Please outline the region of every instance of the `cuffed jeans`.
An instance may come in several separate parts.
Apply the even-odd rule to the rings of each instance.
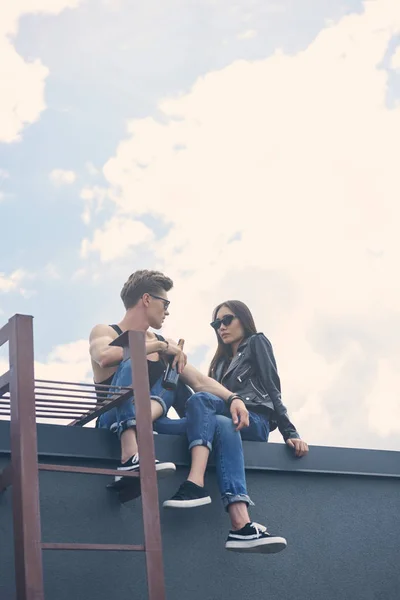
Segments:
[[[160,403],[163,409],[163,415],[153,423],[153,428],[157,433],[175,435],[187,434],[190,449],[199,445],[207,446],[214,455],[218,485],[224,507],[228,509],[229,503],[244,502],[250,505],[254,505],[247,493],[243,452],[242,439],[252,441],[268,441],[269,425],[267,417],[250,412],[250,426],[238,432],[235,429],[227,404],[219,398],[209,393],[199,392],[192,395],[186,402],[186,417],[179,419],[171,419],[165,415],[177,399],[178,392],[163,389],[160,378],[151,389],[151,397]],[[101,415],[98,421],[99,428],[107,428],[121,436],[124,430],[136,425],[135,409],[132,396],[122,404]],[[131,364],[129,359],[121,363],[113,378],[112,386],[129,386],[132,382]]]
[[[200,392],[192,395],[188,400],[186,404],[187,432],[190,450],[196,446],[205,446],[214,452],[218,483],[224,506],[227,510],[229,504],[236,502],[245,502],[249,505],[254,505],[247,493],[242,440],[267,442],[269,434],[269,423],[267,417],[249,411],[249,426],[237,432],[236,427],[233,423],[228,406],[223,400],[211,394]]]
[[[99,418],[97,427],[109,429],[120,437],[125,430],[136,426],[136,419],[135,408],[132,395],[121,404],[102,414]],[[165,416],[175,400],[175,392],[162,388],[162,377],[154,385],[151,390],[151,398],[159,403],[162,408],[162,415],[159,420],[173,421],[173,419],[169,419]],[[120,364],[112,380],[112,385],[118,387],[129,387],[132,383],[132,377],[131,362],[129,358]],[[185,428],[179,433],[185,433]],[[156,426],[153,430],[157,431]],[[174,433],[178,433],[174,429]]]

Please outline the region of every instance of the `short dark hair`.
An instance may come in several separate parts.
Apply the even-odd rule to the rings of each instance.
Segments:
[[[158,271],[143,270],[139,270],[132,273],[122,288],[120,295],[126,310],[131,308],[136,305],[140,298],[146,293],[158,295],[163,291],[168,292],[173,286],[173,281],[162,273]]]

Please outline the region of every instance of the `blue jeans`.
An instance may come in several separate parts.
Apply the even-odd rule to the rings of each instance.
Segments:
[[[182,404],[180,395],[184,390],[178,387],[177,392],[165,390],[162,386],[160,378],[151,389],[151,397],[160,403],[163,409],[163,415],[153,423],[153,430],[161,434],[178,435],[187,434],[190,449],[197,445],[207,446],[213,452],[215,460],[217,479],[223,503],[226,509],[233,502],[243,502],[254,505],[247,493],[243,452],[242,439],[250,441],[268,441],[269,431],[269,423],[266,417],[255,413],[250,413],[250,426],[238,432],[235,430],[228,407],[224,401],[209,393],[199,392],[190,396],[186,402],[186,417],[179,419],[170,419],[166,415],[170,407],[177,401]],[[120,436],[122,432],[136,424],[135,408],[131,396],[121,405],[99,416],[98,427],[109,429]],[[130,360],[126,360],[120,365],[113,378],[112,385],[119,386],[129,386],[132,382],[132,377]]]
[[[178,423],[180,419],[169,419],[166,415],[169,409],[175,401],[176,392],[167,390],[162,387],[162,377],[153,386],[151,390],[151,398],[160,404],[162,408],[162,415],[154,424],[154,430],[158,432],[158,426],[163,430],[159,433],[166,433],[175,434],[186,433],[186,423]],[[109,429],[120,437],[125,430],[136,425],[135,408],[132,395],[121,404],[102,414],[99,418],[97,427]],[[112,386],[129,387],[132,383],[132,375],[130,358],[120,364],[112,380]],[[178,421],[175,426],[173,421]]]
[[[214,453],[218,484],[225,509],[233,502],[242,502],[254,505],[247,493],[242,440],[267,442],[269,434],[269,422],[266,416],[257,413],[249,412],[249,427],[244,428],[240,432],[236,431],[227,404],[221,399],[211,394],[201,392],[191,395],[186,404],[187,432],[189,444],[189,449],[199,445],[208,447]]]

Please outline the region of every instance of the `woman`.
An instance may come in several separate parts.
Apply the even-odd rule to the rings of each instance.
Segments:
[[[226,301],[215,308],[211,325],[216,333],[218,343],[217,350],[210,365],[209,376],[215,379],[233,392],[238,393],[248,408],[250,425],[242,430],[242,439],[253,441],[268,441],[269,433],[278,427],[286,443],[295,450],[296,457],[304,456],[308,449],[307,444],[301,441],[293,442],[300,437],[288,416],[287,411],[281,400],[281,387],[272,346],[263,333],[257,333],[253,317],[249,309],[242,301]]]
[[[281,400],[280,383],[271,344],[263,334],[257,332],[251,312],[245,304],[239,301],[225,301],[215,308],[211,325],[216,332],[218,347],[210,366],[209,375],[233,393],[228,403],[217,397],[206,397],[199,393],[193,395],[186,403],[187,435],[191,452],[191,468],[188,477],[171,500],[164,502],[164,507],[173,508],[195,506],[196,497],[202,498],[209,495],[204,487],[204,476],[210,450],[214,449],[217,478],[223,502],[233,524],[225,546],[229,550],[244,552],[279,552],[286,547],[286,539],[268,533],[265,527],[251,521],[247,507],[253,503],[247,493],[243,455],[242,440],[267,442],[270,431],[278,427],[287,445],[293,449],[297,457],[303,457],[308,451],[308,446],[300,437],[291,421]],[[235,435],[231,435],[228,442],[219,439],[218,430],[223,421],[230,423]],[[239,413],[246,422],[246,427],[236,421]],[[247,410],[245,415],[239,406],[244,404]]]

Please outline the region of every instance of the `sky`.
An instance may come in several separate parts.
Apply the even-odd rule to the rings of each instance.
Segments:
[[[233,297],[249,304],[259,330],[265,333],[273,345],[282,382],[282,398],[301,436],[313,445],[400,450],[400,286],[398,282],[400,202],[399,161],[400,141],[400,3],[389,0],[174,0],[2,0],[0,14],[0,323],[17,313],[34,315],[36,376],[74,381],[91,381],[87,337],[94,324],[116,322],[124,316],[119,291],[129,275],[138,268],[160,269],[175,280],[165,335],[185,339],[189,360],[205,372],[215,349],[215,336],[209,325],[214,305]],[[5,370],[5,348],[0,355],[0,372]],[[275,431],[270,441],[283,441]]]

